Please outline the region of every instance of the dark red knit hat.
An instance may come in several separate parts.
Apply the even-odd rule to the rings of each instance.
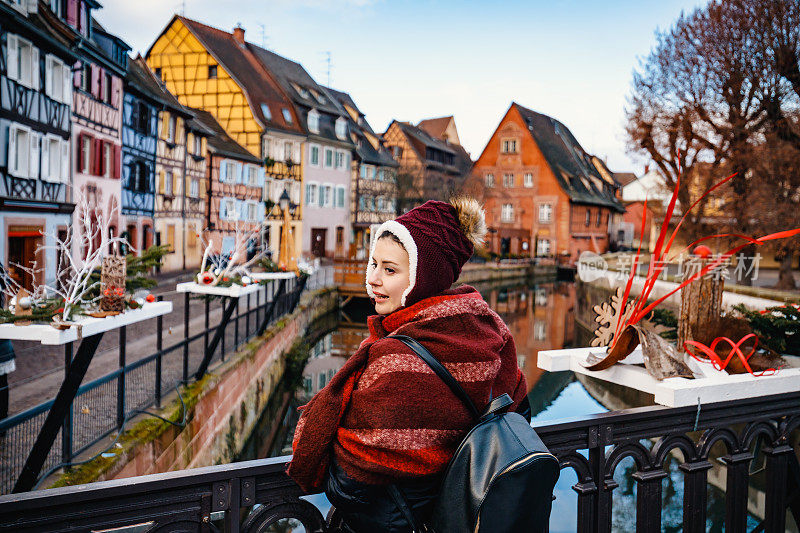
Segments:
[[[475,242],[481,242],[486,231],[483,212],[476,200],[467,199],[454,201],[455,205],[439,201],[430,201],[407,212],[394,220],[384,222],[374,234],[367,271],[367,280],[372,270],[372,258],[376,241],[386,231],[398,237],[409,255],[410,285],[402,295],[401,305],[408,306],[428,297],[436,295],[447,289],[457,280],[463,266],[473,254]],[[366,285],[368,294],[374,298],[372,289],[367,281]]]

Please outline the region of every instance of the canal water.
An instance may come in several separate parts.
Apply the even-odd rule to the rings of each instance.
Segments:
[[[609,386],[603,382],[568,372],[548,373],[537,368],[538,351],[588,345],[592,335],[582,319],[576,317],[576,309],[591,308],[596,302],[576,301],[576,285],[572,282],[538,282],[529,281],[505,286],[476,286],[484,298],[508,325],[514,336],[519,364],[527,379],[534,423],[576,417],[618,409],[652,404],[652,397]],[[274,395],[240,460],[291,455],[291,443],[298,416],[297,407],[323,388],[368,334],[364,324],[371,308],[350,306],[341,314],[326,316],[309,335],[310,357],[304,368],[301,390]],[[629,457],[618,466],[614,477],[619,486],[613,493],[613,531],[635,531],[636,487],[632,476],[637,468]],[[575,531],[577,524],[577,494],[572,488],[578,478],[571,469],[564,469],[556,486],[550,526],[550,532]],[[662,531],[681,531],[683,488],[677,458],[669,460],[669,474],[663,482]],[[714,486],[713,471],[723,469],[717,464],[709,477],[707,531],[724,531],[723,521],[725,510],[724,492]],[[330,506],[323,494],[307,498],[325,514]],[[748,530],[752,530],[759,522],[753,515],[748,518]],[[724,487],[724,475],[717,486]],[[302,526],[293,529],[287,524],[292,531],[302,531]]]

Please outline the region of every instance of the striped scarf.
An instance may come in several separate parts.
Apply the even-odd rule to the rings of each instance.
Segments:
[[[460,286],[385,316],[373,316],[368,319],[370,335],[333,378],[303,409],[293,440],[293,458],[286,472],[308,493],[320,492],[332,456],[350,477],[362,483],[379,484],[440,473],[446,466],[458,445],[474,422],[464,405],[418,356],[399,340],[385,338],[391,333],[406,335],[419,341],[451,372],[480,409],[492,398],[508,392],[515,402],[510,409],[515,410],[526,394],[525,378],[518,367],[514,342],[507,326],[472,287]]]

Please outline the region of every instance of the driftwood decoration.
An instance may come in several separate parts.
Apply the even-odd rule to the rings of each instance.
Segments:
[[[100,310],[106,313],[105,316],[110,316],[110,314],[121,313],[124,309],[125,304],[124,300],[126,277],[126,258],[122,256],[113,255],[108,257],[103,258],[101,269],[101,291]]]
[[[714,276],[706,275],[685,286],[681,290],[680,313],[678,320],[678,346],[682,348],[687,340],[700,340],[704,343],[708,333],[712,330],[722,315],[722,300],[724,289],[724,279],[720,276]],[[709,259],[693,258],[688,264],[690,268],[687,272],[695,272],[699,271],[711,263]]]

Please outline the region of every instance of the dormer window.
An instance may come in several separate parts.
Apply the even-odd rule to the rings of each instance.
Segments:
[[[340,117],[336,121],[335,130],[336,136],[343,141],[346,137],[347,131],[347,124],[345,118]]]
[[[209,65],[208,68],[208,78],[211,79],[217,79],[218,69],[217,65]]]
[[[320,94],[320,93],[313,89],[310,89],[314,97],[320,104],[324,105],[327,101],[325,97]]]
[[[283,117],[287,124],[292,124],[293,122],[292,117],[290,111],[286,108],[282,108],[282,113]]]
[[[305,99],[309,99],[310,97],[308,90],[307,90],[301,86],[295,83],[291,83],[292,86],[295,90],[301,97]]]
[[[262,102],[261,106],[261,110],[263,115],[266,120],[272,120],[272,115],[270,109],[268,105]]]
[[[314,109],[308,112],[308,128],[310,132],[315,133],[319,133],[319,120],[320,116],[318,111]],[[338,135],[338,129],[337,132]]]

